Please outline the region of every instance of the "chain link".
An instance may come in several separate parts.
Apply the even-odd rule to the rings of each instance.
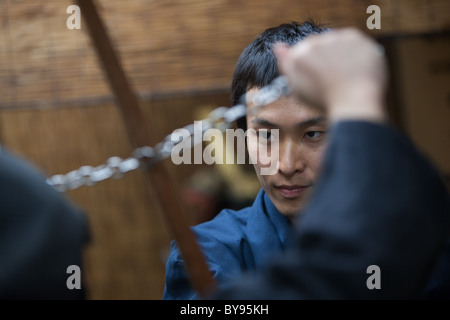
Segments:
[[[126,173],[138,169],[147,169],[162,161],[170,156],[173,148],[178,142],[172,141],[172,134],[169,134],[164,140],[153,147],[147,146],[139,147],[134,150],[131,157],[125,159],[115,156],[108,158],[106,163],[96,167],[88,166],[83,166],[64,175],[62,174],[55,175],[47,179],[47,183],[55,188],[58,192],[63,192],[76,189],[82,186],[92,186],[101,181],[109,179],[119,179]],[[207,118],[202,120],[202,136],[209,128],[216,128],[223,132],[227,129],[231,127],[234,122],[240,118],[245,116],[247,112],[247,104],[251,103],[254,110],[256,110],[274,102],[282,96],[289,94],[289,90],[287,80],[284,76],[279,76],[268,85],[260,89],[254,94],[250,96],[244,95],[240,103],[232,107],[219,107],[211,111]],[[190,124],[182,128],[192,137],[194,135],[194,124]],[[191,139],[192,143],[191,147],[203,140],[195,141]]]

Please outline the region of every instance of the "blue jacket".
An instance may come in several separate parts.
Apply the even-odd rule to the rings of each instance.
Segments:
[[[292,223],[278,211],[264,191],[261,189],[252,206],[238,211],[226,209],[220,212],[213,220],[203,223],[192,228],[205,255],[210,268],[219,285],[235,278],[243,272],[257,269],[264,264],[268,256],[274,253],[282,251],[287,244]],[[166,284],[163,299],[197,299],[196,295],[191,288],[184,270],[183,261],[175,242],[171,243],[171,251],[166,268]]]
[[[214,275],[223,291],[217,298],[237,299],[361,299],[450,298],[450,245],[438,261],[449,233],[450,219],[450,197],[438,173],[402,134],[388,126],[348,120],[332,127],[330,144],[325,157],[321,176],[310,204],[292,226],[275,208],[262,190],[252,207],[238,211],[224,210],[213,220],[192,228]],[[172,243],[172,249],[167,263],[164,299],[197,299],[190,287],[177,246]],[[366,269],[371,265],[379,265],[382,275],[382,290],[369,290],[366,284],[368,276]],[[246,277],[240,277],[241,272],[259,269]]]

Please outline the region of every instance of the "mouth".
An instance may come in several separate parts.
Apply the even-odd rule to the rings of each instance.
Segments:
[[[311,187],[311,185],[304,186],[298,185],[281,185],[279,186],[275,186],[275,189],[279,191],[280,194],[284,197],[289,199],[293,199],[298,197],[302,195],[307,189]]]

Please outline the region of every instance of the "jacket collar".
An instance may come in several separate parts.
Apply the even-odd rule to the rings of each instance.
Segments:
[[[263,203],[266,211],[269,216],[269,218],[273,224],[276,231],[280,239],[280,241],[283,247],[286,245],[289,238],[291,227],[292,229],[292,223],[287,217],[283,216],[275,206],[263,189],[260,190],[263,194]]]

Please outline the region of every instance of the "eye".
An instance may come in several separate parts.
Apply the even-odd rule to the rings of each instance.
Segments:
[[[324,131],[309,131],[305,133],[304,137],[308,139],[315,140],[316,140],[322,137],[325,133]]]

